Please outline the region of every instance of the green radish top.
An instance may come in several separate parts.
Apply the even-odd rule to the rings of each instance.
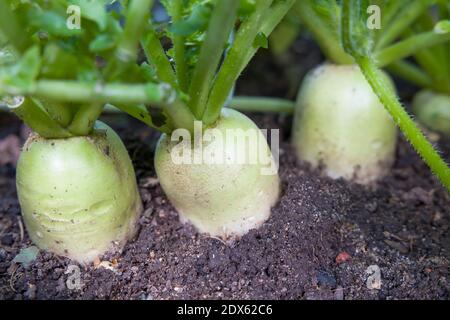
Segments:
[[[38,133],[47,138],[61,138],[89,134],[106,103],[112,104],[130,115],[167,134],[178,128],[192,129],[194,120],[201,120],[207,125],[213,124],[219,117],[221,108],[225,105],[238,77],[259,48],[267,46],[267,37],[290,9],[295,0],[188,0],[161,1],[169,16],[168,22],[150,14],[155,1],[149,0],[116,1],[113,8],[107,0],[93,1],[75,0],[19,2],[12,0],[0,2],[0,97],[9,100],[14,97],[23,103],[14,104],[14,111]],[[145,57],[142,63],[141,48]]]
[[[442,45],[450,40],[450,33],[448,27],[448,15],[443,15],[441,21],[434,19],[414,33],[407,32],[414,28],[424,15],[430,15],[428,10],[438,1],[434,0],[405,0],[391,1],[387,0],[371,1],[361,1],[360,7],[363,18],[353,26],[351,31],[354,35],[363,34],[370,38],[361,38],[360,47],[370,43],[372,57],[378,67],[385,67],[410,56],[425,51],[421,49],[437,45]],[[348,1],[324,0],[304,0],[295,2],[293,10],[302,22],[313,35],[315,39],[328,59],[336,64],[351,64],[355,63],[351,54],[347,53],[341,45],[341,22],[343,18],[343,7]]]
[[[434,45],[431,50],[423,50],[415,52],[412,61],[403,60],[397,61],[389,66],[389,70],[393,73],[415,84],[420,87],[431,90],[439,94],[450,95],[450,41]],[[439,1],[433,11],[429,10],[423,11],[413,25],[410,26],[403,32],[402,37],[406,39],[415,37],[419,39],[418,36],[422,33],[428,30],[433,30],[424,34],[433,34],[437,37],[447,37],[450,33],[450,6],[447,1]]]

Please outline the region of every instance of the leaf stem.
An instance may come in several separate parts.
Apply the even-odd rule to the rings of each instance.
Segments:
[[[88,135],[92,132],[95,122],[100,115],[103,109],[103,104],[99,103],[88,103],[80,106],[71,123],[68,129],[73,135],[78,136],[84,136]]]
[[[375,48],[377,51],[383,48],[390,43],[400,36],[426,9],[426,8],[437,0],[411,0],[408,4],[404,9],[401,14],[401,18],[395,20],[391,23],[385,26],[385,30],[381,33],[375,46]]]
[[[426,72],[423,71],[415,65],[404,60],[400,60],[393,63],[387,66],[386,68],[394,74],[407,80],[421,87],[432,88],[433,86],[433,82]]]
[[[26,91],[20,88],[4,87],[0,88],[0,95],[32,95],[40,98],[57,101],[83,104],[92,102],[105,103],[111,103],[150,104],[161,107],[170,102],[168,102],[175,93],[169,88],[167,84],[155,84],[151,83],[145,84],[121,84],[117,83],[109,84],[80,82],[69,80],[39,80]]]
[[[177,88],[177,81],[175,73],[169,60],[153,27],[146,33],[147,34],[142,42],[142,46],[144,50],[147,60],[151,64],[156,68],[156,72],[159,79],[164,82],[169,83],[172,87]]]
[[[236,96],[231,100],[230,107],[237,110],[248,112],[268,112],[279,113],[292,114],[294,111],[294,107],[295,103],[289,100],[281,99],[279,98],[261,97]]]
[[[71,107],[63,103],[56,103],[52,101],[43,100],[41,99],[40,101],[42,105],[50,117],[54,120],[60,125],[65,128],[69,125],[72,120],[73,116],[73,111]]]
[[[188,91],[189,82],[188,73],[188,69],[186,61],[186,56],[185,37],[180,35],[175,35],[173,38],[173,43],[175,55],[175,62],[176,74],[178,81],[179,88],[184,92]],[[172,18],[174,24],[181,21],[183,17],[183,0],[171,0],[174,2],[173,7],[173,16]]]
[[[256,11],[242,24],[237,33],[234,43],[229,52],[221,68],[213,86],[203,118],[204,123],[207,125],[214,123],[220,115],[220,111],[228,97],[237,79],[259,48],[253,43],[259,31],[268,37],[281,21],[295,2],[295,0],[278,1],[270,8],[271,1],[261,0],[258,4]]]
[[[26,97],[19,105],[12,106],[8,106],[12,111],[35,132],[44,138],[51,139],[67,138],[73,136],[70,132],[61,126],[54,120],[51,117],[39,101],[33,98]]]
[[[450,33],[446,33],[440,34],[433,31],[429,31],[412,36],[406,39],[396,43],[377,52],[374,56],[376,62],[378,67],[383,67],[395,61],[402,59],[415,53],[422,49],[436,45],[450,40]]]
[[[137,60],[138,47],[141,36],[145,28],[144,26],[149,16],[153,1],[154,0],[132,0],[127,13],[124,30],[119,42],[116,55],[119,61],[127,63],[133,62]]]
[[[334,31],[329,28],[316,13],[311,6],[311,2],[309,1],[297,1],[293,7],[294,12],[299,16],[301,20],[311,32],[327,58],[328,59],[336,64],[353,64],[354,62],[353,58],[344,51],[340,45],[338,37],[333,36]]]
[[[190,100],[189,105],[197,119],[201,119],[205,109],[209,94],[211,83],[217,70],[225,48],[226,43],[234,26],[237,14],[239,0],[228,0],[226,1],[217,1],[214,7],[213,11],[199,57],[198,61],[195,68],[189,91]]]
[[[241,25],[237,33],[233,44],[225,60],[220,69],[212,88],[211,92],[203,118],[204,123],[207,125],[214,123],[220,115],[220,111],[228,97],[238,77],[245,65],[246,52],[249,50],[260,31],[261,22],[265,12],[270,6],[273,0],[259,0],[255,10]]]
[[[155,125],[149,112],[147,108],[143,104],[137,105],[132,105],[128,104],[118,105],[113,106],[113,105],[108,104],[103,108],[107,111],[114,112],[124,112],[148,125],[148,126],[153,128],[164,133],[169,134],[174,129],[169,125],[167,124],[163,126],[159,127]]]
[[[446,92],[446,91],[450,90],[450,84],[447,78],[447,73],[445,69],[439,62],[433,54],[433,53],[427,50],[423,50],[418,52],[413,56],[416,60],[421,66],[429,75],[433,80],[433,85],[438,91],[442,91]]]

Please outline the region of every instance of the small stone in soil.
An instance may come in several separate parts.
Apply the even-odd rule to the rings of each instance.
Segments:
[[[335,300],[344,300],[344,289],[340,286],[338,287],[337,287],[334,293]]]
[[[351,255],[344,251],[338,254],[335,260],[337,264],[341,264],[344,263],[350,259],[351,259]]]
[[[324,270],[319,270],[316,275],[317,283],[320,287],[323,287],[336,288],[337,282],[335,278],[328,272]]]
[[[367,288],[371,290],[380,290],[381,288],[381,271],[378,265],[372,265],[367,268],[366,273],[368,276],[366,283]]]

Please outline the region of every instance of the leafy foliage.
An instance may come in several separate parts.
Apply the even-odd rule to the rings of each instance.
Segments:
[[[221,0],[161,0],[169,16],[169,21],[149,21],[152,0],[54,0],[5,0],[0,3],[0,66],[0,95],[10,95],[43,96],[65,105],[71,103],[71,111],[64,107],[54,109],[48,107],[49,118],[66,119],[62,125],[68,128],[77,127],[77,132],[90,132],[80,124],[70,123],[79,119],[93,119],[99,115],[102,107],[95,101],[105,101],[105,94],[112,96],[115,102],[130,101],[129,92],[140,93],[138,101],[148,100],[156,103],[166,122],[163,126],[165,131],[179,127],[189,127],[195,112],[190,104],[193,97],[192,93],[200,92],[199,103],[206,105],[211,91],[215,88],[217,92],[230,92],[237,78],[258,48],[268,46],[267,36],[279,22],[293,4],[294,0],[229,0],[234,6],[228,6]],[[147,113],[141,117],[143,106],[128,106],[118,103],[118,107],[156,127],[151,119],[155,112],[147,108]],[[229,63],[223,68],[227,52],[234,46],[234,57],[239,57],[239,64]],[[75,97],[75,92],[91,97],[93,107],[70,102],[89,100]],[[242,36],[237,45],[233,41],[233,33],[242,28]],[[225,102],[220,95],[212,105],[219,110]],[[117,83],[112,92],[101,90],[106,83]],[[61,89],[57,92],[52,92],[47,85],[53,84]],[[144,50],[146,62],[141,53],[140,44]],[[44,87],[36,86],[40,82],[45,83]],[[78,12],[82,13],[80,17],[72,16]],[[161,84],[147,87],[148,83]],[[135,83],[137,87],[125,87]],[[203,89],[197,90],[198,84]],[[96,85],[99,89],[93,91]]]

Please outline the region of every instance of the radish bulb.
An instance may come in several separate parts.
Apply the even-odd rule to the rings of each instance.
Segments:
[[[217,122],[210,129],[205,129],[200,141],[191,143],[190,137],[184,137],[180,143],[176,130],[172,136],[162,135],[156,149],[155,160],[155,167],[162,187],[171,202],[177,210],[182,222],[191,222],[200,232],[226,240],[233,240],[245,234],[251,229],[257,228],[270,217],[271,208],[277,202],[280,191],[280,183],[273,157],[264,135],[250,119],[237,111],[224,108]],[[185,161],[177,159],[182,154]],[[253,157],[258,153],[257,162]],[[194,140],[199,140],[197,135]]]
[[[440,133],[450,138],[450,95],[437,93],[427,90],[423,90],[416,95],[413,101],[412,108],[413,106],[413,111],[417,118],[417,120],[429,129]]]
[[[360,183],[367,184],[384,176],[389,170],[394,161],[397,137],[397,132],[395,124],[365,79],[358,66],[352,65],[343,65],[325,64],[318,67],[307,75],[300,90],[295,113],[293,131],[293,142],[299,159],[310,163],[313,168],[323,168],[325,174],[335,179],[342,178]]]
[[[125,243],[135,235],[137,219],[142,209],[142,203],[138,192],[134,170],[126,149],[118,136],[111,128],[100,122],[96,122],[93,133],[88,136],[82,136],[63,139],[46,139],[36,134],[31,134],[24,146],[17,168],[17,191],[26,227],[32,241],[42,249],[67,257],[82,263],[88,263],[108,251],[120,251]]]

